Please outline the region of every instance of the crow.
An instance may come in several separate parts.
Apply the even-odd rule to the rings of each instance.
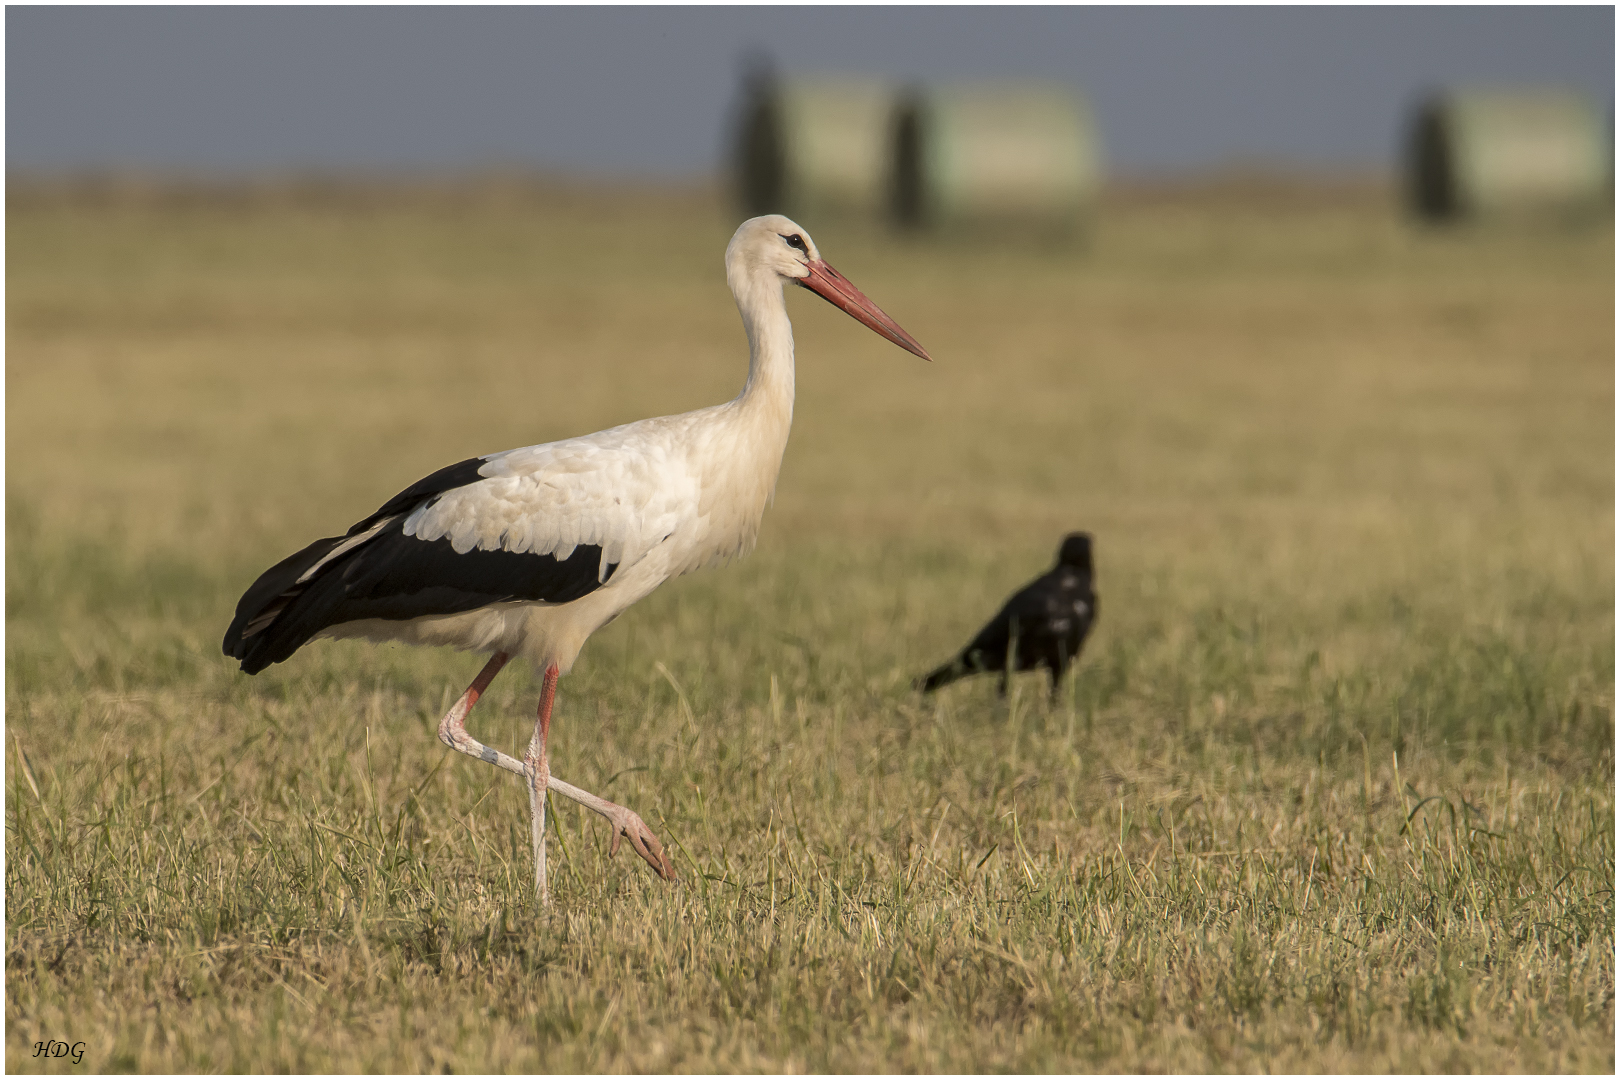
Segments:
[[[1000,673],[999,694],[1006,695],[1010,670],[1025,671],[1046,667],[1051,674],[1053,698],[1069,664],[1077,657],[1098,613],[1097,598],[1093,585],[1092,538],[1088,532],[1069,533],[1059,549],[1057,565],[1014,594],[957,657],[915,682],[916,688],[927,694],[962,677],[991,671]],[[1016,654],[1009,658],[1009,649],[1016,641]]]

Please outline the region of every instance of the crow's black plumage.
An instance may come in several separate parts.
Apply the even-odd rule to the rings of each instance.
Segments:
[[[1068,534],[1059,549],[1057,565],[1015,593],[957,657],[916,682],[918,689],[928,693],[960,678],[983,672],[1000,672],[1000,693],[1006,693],[1009,670],[1026,671],[1044,667],[1050,672],[1054,697],[1068,665],[1076,658],[1097,616],[1097,599],[1093,583],[1092,539],[1089,533]],[[1016,640],[1016,652],[1009,663],[1009,651]]]

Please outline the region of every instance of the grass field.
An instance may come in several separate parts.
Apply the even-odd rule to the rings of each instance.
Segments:
[[[1430,232],[1409,228],[1375,196],[1266,201],[1190,194],[1117,201],[1085,254],[929,246],[809,223],[828,258],[931,349],[934,365],[908,356],[810,296],[790,298],[800,348],[796,427],[758,549],[746,562],[672,583],[592,639],[562,690],[551,755],[558,775],[636,808],[675,851],[681,882],[667,888],[572,805],[557,807],[551,909],[533,900],[523,786],[438,744],[434,725],[480,664],[467,655],[323,642],[253,679],[236,672],[217,644],[242,589],[263,568],[448,461],[728,399],[740,387],[747,349],[720,268],[735,215],[704,196],[503,186],[458,192],[65,195],[14,189],[8,216],[6,775],[6,1051],[9,1070],[579,1071],[1614,1070],[1613,230]],[[920,700],[908,681],[959,645],[1077,527],[1097,534],[1102,619],[1074,679],[1054,706],[1031,676],[1003,704],[987,679]],[[473,733],[510,751],[525,740],[539,680],[512,668],[473,714]],[[83,1044],[82,1064],[31,1055],[48,1038]]]

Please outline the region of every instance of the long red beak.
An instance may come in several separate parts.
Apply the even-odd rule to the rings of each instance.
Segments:
[[[824,261],[815,259],[808,262],[809,275],[796,279],[798,284],[816,293],[882,336],[919,357],[931,361],[931,357],[918,342],[878,307],[847,279]]]

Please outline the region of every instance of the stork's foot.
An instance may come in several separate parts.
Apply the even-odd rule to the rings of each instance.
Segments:
[[[622,839],[627,837],[637,854],[645,860],[661,878],[667,881],[673,881],[675,877],[674,868],[662,844],[639,815],[625,807],[610,804],[613,808],[602,811],[615,830],[609,856],[615,855]]]
[[[667,882],[675,879],[674,867],[663,846],[638,814],[624,807],[565,782],[553,775],[548,780],[549,789],[599,814],[608,820],[613,830],[613,839],[609,855],[616,854],[621,837],[628,837],[634,850]]]

